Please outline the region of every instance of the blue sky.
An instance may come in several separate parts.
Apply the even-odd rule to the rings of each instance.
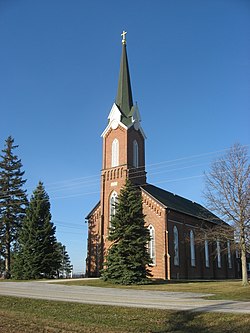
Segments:
[[[249,131],[250,83],[250,0],[126,0],[89,1],[79,0],[0,0],[0,148],[3,149],[6,138],[11,134],[19,146],[16,152],[22,161],[27,181],[26,187],[30,195],[41,179],[50,197],[53,221],[57,227],[57,237],[67,248],[76,273],[83,271],[86,254],[87,228],[85,217],[99,199],[102,147],[101,134],[107,125],[107,117],[116,96],[121,52],[121,31],[127,30],[127,48],[134,101],[138,102],[143,128],[147,136],[146,149],[146,159],[149,182],[192,200],[203,203],[203,172],[209,170],[209,163],[236,142],[246,145],[250,143]]]

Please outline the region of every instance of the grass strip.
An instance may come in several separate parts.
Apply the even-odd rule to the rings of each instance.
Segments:
[[[151,309],[121,307],[83,304],[41,300],[18,298],[14,297],[0,296],[0,332],[9,333],[34,333],[64,333],[68,332],[119,333],[135,332],[152,333],[177,332],[200,333],[222,333],[227,332],[244,333],[249,331],[250,319],[249,315],[237,314],[211,313],[196,313],[184,311],[175,311]]]
[[[116,285],[111,283],[105,282],[99,279],[85,279],[77,281],[77,280],[72,281],[68,280],[64,280],[62,283],[66,285],[91,286],[97,287],[116,288],[139,289],[156,291],[177,292],[195,292],[200,293],[215,294],[212,296],[206,298],[211,299],[225,300],[246,301],[250,301],[250,286],[242,287],[241,281],[236,280],[230,281],[226,280],[222,281],[206,281],[202,282],[198,281],[183,282],[174,281],[176,282],[158,281],[153,281],[153,283],[148,285],[138,285],[126,286]]]

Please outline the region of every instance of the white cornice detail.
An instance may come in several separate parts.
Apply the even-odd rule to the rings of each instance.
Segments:
[[[104,137],[106,135],[110,128],[115,129],[119,126],[120,126],[127,130],[128,128],[128,127],[124,125],[121,121],[121,113],[119,109],[115,103],[114,103],[109,114],[108,118],[109,122],[107,127],[105,129],[101,135],[101,137]]]
[[[111,121],[116,120],[118,122],[122,121],[121,120],[121,113],[119,109],[115,103],[114,103],[109,114],[108,118],[109,122],[113,122]]]
[[[132,124],[128,127],[121,122],[121,117],[122,115],[119,109],[115,103],[114,103],[109,114],[108,119],[109,121],[107,126],[101,135],[101,137],[104,137],[110,129],[115,129],[119,126],[120,126],[127,130],[128,129],[134,126],[135,130],[140,131],[144,139],[146,139],[147,138],[144,131],[143,130],[140,123],[141,119],[139,111],[137,104],[132,108],[133,113],[132,114]]]
[[[141,122],[141,118],[139,110],[137,103],[135,103],[137,104],[132,107],[132,123],[129,128],[133,126],[134,126],[135,130],[140,130],[141,133],[144,139],[146,139],[147,138],[144,131],[143,130],[140,123]]]

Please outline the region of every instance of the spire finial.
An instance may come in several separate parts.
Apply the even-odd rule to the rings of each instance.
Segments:
[[[122,35],[121,33],[122,39],[122,44],[125,45],[126,45],[126,36],[127,32],[123,30]]]

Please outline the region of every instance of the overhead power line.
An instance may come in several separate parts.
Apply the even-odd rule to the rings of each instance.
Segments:
[[[207,164],[208,162],[204,163],[185,165],[181,167],[178,166],[181,161],[181,165],[185,160],[190,162],[195,159],[213,155],[229,150],[230,148],[226,149],[220,150],[212,152],[188,156],[176,159],[159,162],[157,163],[149,164],[149,166],[154,166],[151,170],[147,168],[149,171],[146,173],[150,176],[169,172],[173,172],[181,170],[194,168],[202,166]],[[58,182],[50,183],[50,185],[54,185],[58,184],[58,186],[50,189],[51,193],[62,191],[67,192],[78,189],[82,189],[90,187],[95,187],[100,186],[100,175],[93,175],[91,176],[87,176],[76,178],[69,180],[63,180]],[[64,194],[56,196],[49,195],[49,199],[54,200],[72,198],[100,193],[99,189],[95,191],[79,192],[81,193]],[[168,182],[181,181],[194,178],[202,177],[202,175],[194,175],[192,176],[173,179],[162,179],[161,181],[157,181],[157,183],[164,183]],[[8,192],[3,192],[0,196],[0,200],[4,198],[8,195]],[[133,177],[137,177],[137,171],[140,175],[142,166],[140,169],[133,172]],[[175,166],[174,165],[178,167],[169,169],[169,167]],[[46,189],[47,193],[49,190],[47,187]],[[155,171],[160,169],[160,171]]]
[[[175,159],[162,161],[145,165],[140,166],[140,168],[145,168],[147,167],[148,174],[149,174],[155,169],[164,167],[168,167],[169,164],[176,165],[177,165],[181,162],[192,160],[203,157],[210,157],[208,156],[219,154],[230,150],[230,148],[225,148],[225,149],[209,152],[182,157]],[[59,184],[52,189],[54,190],[58,188],[60,186],[59,185],[68,187],[77,185],[78,184],[85,184],[93,182],[96,183],[97,181],[99,185],[100,175],[101,174],[97,174],[93,175],[87,176],[71,179],[65,180],[63,180],[56,182],[46,184],[47,188],[52,190],[49,186]],[[250,145],[245,145],[246,148]]]

